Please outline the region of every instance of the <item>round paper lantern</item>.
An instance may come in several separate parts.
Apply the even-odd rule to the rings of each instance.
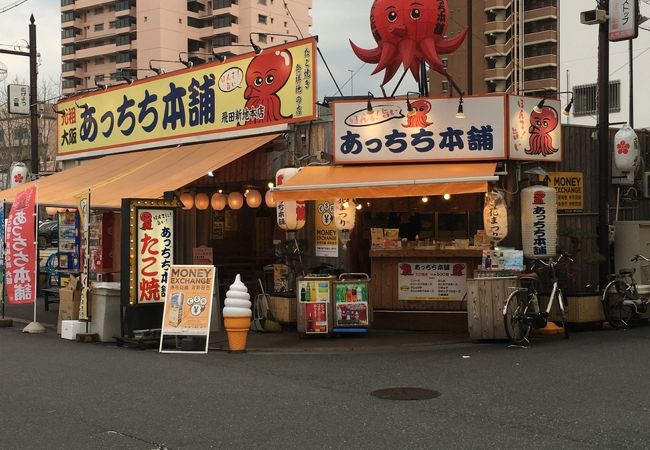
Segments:
[[[351,199],[336,199],[334,202],[334,208],[333,217],[336,228],[341,231],[349,231],[353,229],[355,225],[356,213],[356,203]]]
[[[493,190],[492,192],[486,193],[485,202],[483,213],[483,217],[485,233],[493,244],[496,244],[503,240],[508,234],[508,222],[507,205],[505,199],[501,193]]]
[[[194,203],[197,209],[200,210],[206,210],[210,204],[210,200],[207,194],[205,193],[197,193],[194,199]]]
[[[185,210],[191,210],[194,205],[194,196],[189,192],[184,192],[180,194],[180,201],[181,201],[183,205],[182,209]]]
[[[14,187],[23,184],[27,182],[28,174],[28,169],[25,163],[19,162],[15,162],[11,164],[9,174],[9,187]]]
[[[266,192],[265,197],[265,203],[267,207],[271,208],[275,208],[277,205],[275,201],[273,196],[273,192],[270,190]]]
[[[256,208],[260,206],[262,201],[261,193],[257,190],[253,189],[254,190],[250,190],[246,196],[246,201],[247,205],[251,208]]]
[[[223,210],[225,207],[227,203],[226,196],[220,193],[214,193],[211,198],[211,205],[214,210],[219,211]]]
[[[55,207],[47,207],[45,208],[47,216],[54,216],[58,213],[58,209]]]
[[[243,205],[244,199],[241,193],[237,192],[232,192],[228,194],[227,201],[229,207],[234,210],[239,210]]]
[[[65,208],[57,208],[57,212],[62,213],[68,212],[67,211],[67,209]]]
[[[614,143],[614,161],[617,168],[624,173],[633,172],[639,160],[639,144],[637,135],[631,127],[627,124],[616,132]]]
[[[277,221],[278,225],[281,229],[289,231],[295,231],[300,229],[306,224],[306,207],[304,201],[282,201],[277,203],[276,207]],[[287,168],[281,169],[276,173],[276,186],[281,186],[299,172],[299,169],[295,168]]]
[[[522,237],[524,257],[538,259],[556,257],[556,252],[558,231],[557,202],[557,194],[555,189],[547,186],[531,186],[521,191]]]

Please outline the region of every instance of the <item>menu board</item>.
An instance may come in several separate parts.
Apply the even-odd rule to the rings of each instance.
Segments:
[[[335,304],[335,327],[364,327],[368,326],[368,282],[363,282],[348,281],[344,282],[334,282]]]
[[[402,301],[461,301],[465,299],[467,292],[467,264],[451,262],[399,262],[398,267],[398,299]]]

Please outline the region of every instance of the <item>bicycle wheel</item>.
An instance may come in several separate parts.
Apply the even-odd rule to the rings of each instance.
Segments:
[[[503,313],[503,317],[505,332],[509,340],[513,343],[519,345],[526,342],[531,329],[531,322],[526,318],[526,314],[529,303],[529,292],[521,290],[514,290],[509,296],[506,302]]]
[[[569,306],[564,302],[564,297],[562,291],[558,289],[557,294],[558,304],[558,308],[560,303],[562,304],[562,308],[560,308],[560,312],[561,324],[564,330],[564,338],[567,339],[569,338],[568,325],[568,320],[566,308]]]
[[[609,284],[604,294],[603,305],[604,314],[610,325],[614,328],[623,328],[627,327],[633,318],[635,313],[632,305],[624,305],[623,301],[628,299],[627,290],[627,284],[619,280]]]

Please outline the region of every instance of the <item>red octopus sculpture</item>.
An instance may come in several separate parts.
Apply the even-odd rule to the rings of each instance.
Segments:
[[[448,40],[445,39],[449,16],[449,8],[446,0],[375,0],[371,8],[370,17],[371,30],[378,46],[372,49],[362,49],[350,41],[353,50],[360,59],[367,63],[377,64],[373,74],[385,70],[382,86],[391,80],[402,63],[405,70],[409,69],[418,82],[420,78],[420,64],[423,59],[436,71],[445,75],[446,69],[438,55],[452,53],[462,44],[469,29],[465,28],[458,36]]]
[[[244,92],[244,96],[246,100],[245,108],[250,109],[264,107],[264,114],[260,117],[254,117],[247,121],[246,124],[258,124],[271,122],[292,117],[292,115],[284,116],[281,111],[281,101],[277,94],[282,89],[289,79],[292,68],[292,56],[289,51],[283,50],[272,52],[265,52],[254,58],[249,65],[246,72],[246,82],[247,86]]]
[[[525,154],[548,156],[558,151],[558,148],[553,147],[553,142],[550,134],[557,126],[559,122],[557,112],[554,108],[547,106],[543,106],[540,112],[533,111],[530,116],[529,141],[529,148],[525,149]]]
[[[409,128],[426,128],[433,123],[428,121],[428,114],[431,110],[431,105],[428,101],[422,100],[416,100],[411,103],[411,110],[407,112],[407,123],[402,126]]]

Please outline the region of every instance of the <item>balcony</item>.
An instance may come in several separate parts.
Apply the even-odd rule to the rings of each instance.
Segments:
[[[557,42],[558,32],[555,30],[547,30],[539,32],[526,34],[524,37],[524,46],[548,42]]]
[[[94,58],[105,56],[112,54],[116,52],[116,46],[114,43],[105,45],[76,50],[75,57],[76,60]]]
[[[490,45],[485,47],[484,55],[486,58],[492,56],[492,57],[499,56],[505,56],[511,52],[513,48],[513,39],[509,39],[506,43]]]
[[[523,84],[524,91],[533,91],[554,90],[558,90],[558,82],[556,78],[547,78],[543,79],[526,81]]]
[[[544,19],[557,19],[557,7],[553,6],[548,6],[532,10],[525,11],[524,18],[524,22],[531,22]]]
[[[489,69],[485,71],[484,81],[504,80],[508,78],[512,72],[513,65],[511,61],[506,67]]]
[[[502,9],[506,9],[511,5],[512,1],[513,0],[486,0],[485,2],[485,6],[484,11],[490,11]]]
[[[121,10],[116,10],[115,13],[115,17],[118,18],[125,16],[129,16],[136,17],[137,13],[135,6]]]
[[[499,21],[487,22],[485,25],[485,30],[484,34],[493,34],[504,33],[508,31],[512,26],[513,19],[511,15],[510,17],[503,21]]]
[[[558,63],[557,56],[558,55],[552,54],[543,55],[525,58],[524,63],[524,67],[527,69],[546,67],[556,67]]]

